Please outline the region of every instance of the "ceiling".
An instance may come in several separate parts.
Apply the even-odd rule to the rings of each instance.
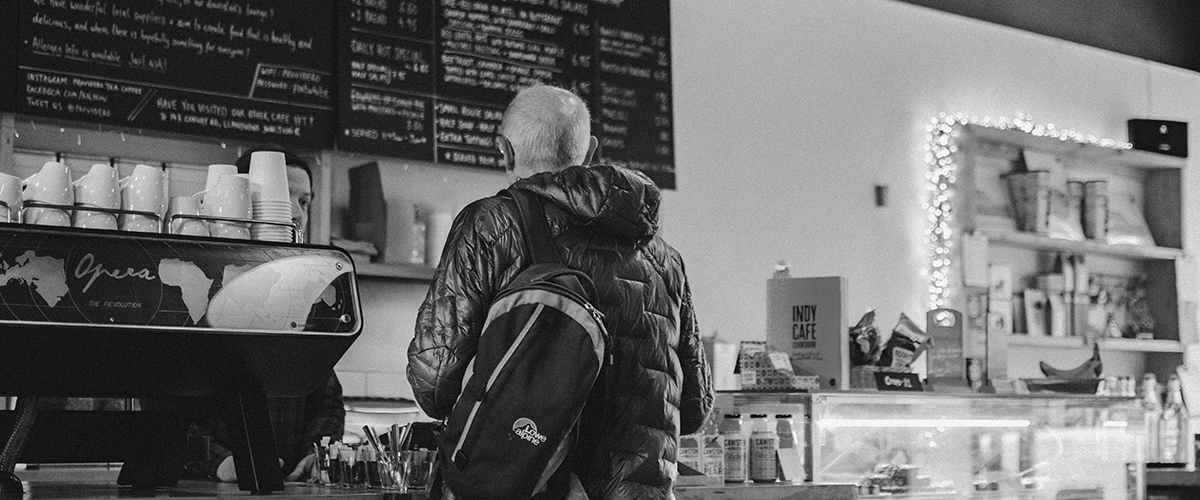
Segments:
[[[1193,0],[899,0],[904,2],[936,9],[1154,61],[1194,71],[1200,72],[1200,2]]]

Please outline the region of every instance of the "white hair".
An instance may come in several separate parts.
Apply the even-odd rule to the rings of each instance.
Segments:
[[[527,168],[535,172],[553,172],[585,161],[590,141],[590,114],[584,101],[570,91],[549,85],[536,85],[522,90],[516,95],[505,112],[501,126],[501,133],[512,143],[516,165]]]

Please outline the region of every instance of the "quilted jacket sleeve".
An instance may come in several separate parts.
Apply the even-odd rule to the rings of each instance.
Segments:
[[[712,407],[713,397],[709,364],[706,359],[693,307],[690,287],[685,280],[680,316],[680,330],[679,357],[684,376],[680,407],[681,435],[692,434],[699,430]]]
[[[426,297],[418,312],[415,335],[408,349],[407,377],[419,406],[431,418],[442,419],[450,413],[459,394],[467,366],[476,353],[479,337],[493,293],[496,260],[495,221],[489,215],[488,206],[496,208],[485,200],[468,206],[455,220],[433,280]]]

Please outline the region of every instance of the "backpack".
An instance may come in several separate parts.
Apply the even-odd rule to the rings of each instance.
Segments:
[[[588,275],[565,267],[558,258],[540,200],[525,192],[508,190],[517,205],[532,262],[492,301],[479,341],[477,353],[468,366],[463,389],[449,417],[439,448],[442,479],[457,499],[528,498],[545,489],[549,481],[561,485],[566,468],[558,472],[575,438],[579,416],[607,358],[608,334],[602,322],[603,315],[593,307],[594,287]]]

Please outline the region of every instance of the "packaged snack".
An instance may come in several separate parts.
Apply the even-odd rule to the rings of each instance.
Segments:
[[[877,329],[874,324],[875,310],[868,310],[857,324],[849,329],[849,355],[851,367],[874,365],[879,359],[882,347]]]
[[[884,371],[908,372],[911,364],[927,347],[928,336],[923,333],[907,316],[902,313],[897,324],[894,328],[882,351],[878,364]]]

